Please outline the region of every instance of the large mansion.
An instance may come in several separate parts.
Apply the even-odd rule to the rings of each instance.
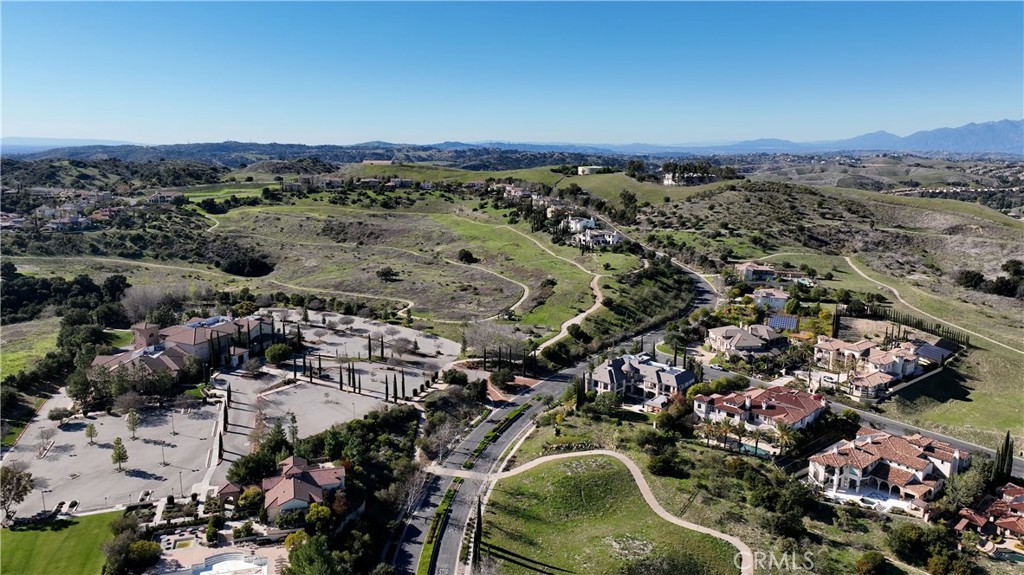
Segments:
[[[805,427],[817,419],[828,407],[828,402],[820,396],[782,386],[777,386],[764,389],[752,387],[743,391],[728,394],[698,395],[694,396],[694,412],[697,418],[713,421],[728,421],[742,424],[749,430],[761,429],[763,431],[773,432],[782,424],[798,429]]]
[[[878,397],[894,382],[916,374],[920,370],[918,351],[919,345],[911,342],[904,342],[897,344],[886,350],[881,349],[873,342],[866,340],[850,343],[825,336],[819,336],[814,348],[814,357],[817,365],[828,370],[839,372],[844,371],[851,375],[846,383],[846,392],[855,397],[872,398]]]
[[[905,500],[931,500],[940,493],[946,480],[966,469],[971,464],[971,453],[959,450],[947,443],[916,434],[911,436],[896,436],[878,430],[862,427],[853,440],[842,442],[810,458],[809,479],[823,489],[833,491],[850,491],[858,493],[863,489],[870,488],[896,495]]]
[[[686,389],[695,383],[694,374],[688,370],[657,362],[648,354],[643,353],[636,355],[625,355],[607,360],[595,368],[587,387],[600,392],[613,392],[622,397],[626,396],[651,400],[660,397],[666,398],[675,393],[685,393]]]
[[[201,361],[236,367],[248,359],[251,347],[263,343],[263,336],[273,334],[273,324],[258,316],[236,319],[220,316],[207,318],[193,318],[183,325],[173,326],[161,329],[157,324],[141,323],[132,326],[134,340],[132,350],[112,355],[98,355],[91,364],[95,367],[104,367],[112,371],[127,365],[137,367],[153,372],[163,369],[169,370],[176,382],[190,357],[194,357]]]

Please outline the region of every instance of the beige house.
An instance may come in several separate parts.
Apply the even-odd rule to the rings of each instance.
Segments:
[[[971,462],[971,453],[956,448],[947,443],[916,434],[911,436],[896,436],[878,430],[862,427],[853,440],[840,443],[811,457],[808,478],[824,490],[860,493],[862,489],[871,488],[905,500],[931,500],[940,494],[945,481],[969,467]]]

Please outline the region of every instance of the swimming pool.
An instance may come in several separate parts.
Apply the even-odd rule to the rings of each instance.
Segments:
[[[995,558],[1001,560],[1017,563],[1024,564],[1024,554],[1018,552],[1010,551],[997,551],[994,555]]]

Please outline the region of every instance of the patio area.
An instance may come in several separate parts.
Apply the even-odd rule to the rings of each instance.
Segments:
[[[880,512],[888,512],[897,509],[909,514],[917,514],[917,511],[911,508],[911,501],[901,499],[890,495],[886,492],[871,488],[862,488],[859,492],[844,490],[826,490],[821,495],[838,503],[845,503],[851,501],[861,506],[867,507]]]

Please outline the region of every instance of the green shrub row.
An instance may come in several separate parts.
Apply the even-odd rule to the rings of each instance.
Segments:
[[[530,407],[530,403],[528,402],[518,407],[507,415],[495,428],[488,432],[480,442],[474,449],[471,455],[462,466],[466,469],[471,469],[475,466],[475,461],[484,450],[499,437]]]
[[[462,477],[455,477],[452,481],[452,486],[447,490],[435,512],[420,556],[417,568],[417,575],[429,575],[429,569],[434,557],[436,539],[450,509],[451,503],[463,481]]]

